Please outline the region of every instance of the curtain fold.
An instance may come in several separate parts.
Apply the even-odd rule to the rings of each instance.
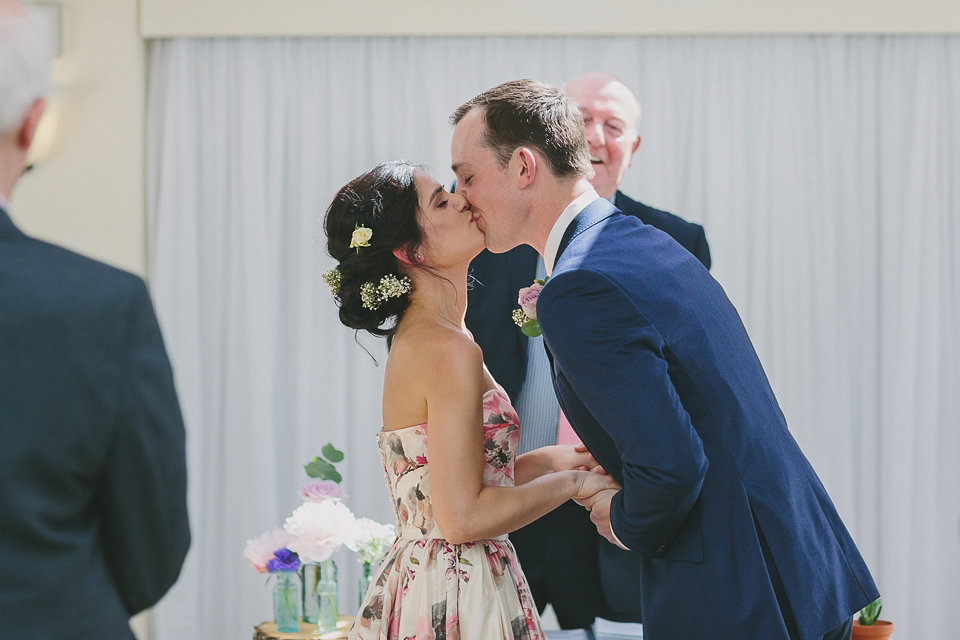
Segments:
[[[379,427],[383,344],[343,328],[320,274],[331,266],[322,230],[322,213],[340,185],[380,161],[399,157],[427,165],[443,183],[449,183],[450,112],[478,92],[511,78],[532,77],[555,83],[598,68],[618,74],[643,102],[642,144],[621,188],[635,198],[706,226],[714,272],[744,319],[794,435],[820,475],[871,568],[884,597],[884,614],[904,637],[950,637],[950,606],[960,599],[960,399],[960,36],[765,36],[761,37],[172,39],[150,42],[147,171],[149,276],[178,382],[188,430],[190,497],[194,544],[179,582],[154,612],[155,638],[246,637],[252,625],[271,618],[270,593],[241,556],[244,540],[281,523],[297,504],[305,464],[328,440],[346,452],[344,484],[356,514],[393,521],[374,436]],[[339,558],[343,609],[355,608],[356,560],[346,551]]]

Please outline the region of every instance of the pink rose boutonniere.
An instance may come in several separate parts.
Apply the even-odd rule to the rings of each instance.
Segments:
[[[535,280],[531,286],[520,289],[518,299],[519,309],[514,310],[513,314],[513,318],[516,324],[520,327],[523,334],[529,337],[536,337],[541,335],[541,331],[537,314],[537,303],[540,293],[547,281],[547,278],[540,280]]]

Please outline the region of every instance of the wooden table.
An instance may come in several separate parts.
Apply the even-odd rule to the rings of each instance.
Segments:
[[[321,634],[317,633],[316,624],[301,622],[300,631],[295,633],[287,632],[278,632],[275,621],[268,621],[254,627],[253,640],[338,640],[346,638],[352,626],[355,616],[347,615],[342,615],[338,617],[337,631]]]

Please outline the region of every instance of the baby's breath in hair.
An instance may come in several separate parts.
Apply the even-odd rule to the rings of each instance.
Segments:
[[[372,311],[377,310],[383,302],[390,298],[399,297],[412,291],[412,284],[410,280],[406,275],[400,278],[393,274],[387,274],[380,279],[379,285],[376,285],[372,282],[368,282],[361,285],[360,291],[363,306]]]
[[[335,267],[322,274],[322,278],[330,288],[331,294],[335,296],[338,295],[342,282],[342,275],[336,266]]]
[[[375,310],[379,307],[380,303],[377,297],[376,286],[371,282],[366,282],[361,285],[360,290],[362,302],[364,307],[370,310]]]

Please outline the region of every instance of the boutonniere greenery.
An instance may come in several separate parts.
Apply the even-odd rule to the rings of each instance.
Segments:
[[[513,311],[513,318],[516,324],[520,327],[523,334],[529,337],[536,337],[541,335],[541,331],[537,313],[537,304],[538,298],[548,278],[541,280],[535,280],[533,284],[519,290],[518,301],[520,308]]]

